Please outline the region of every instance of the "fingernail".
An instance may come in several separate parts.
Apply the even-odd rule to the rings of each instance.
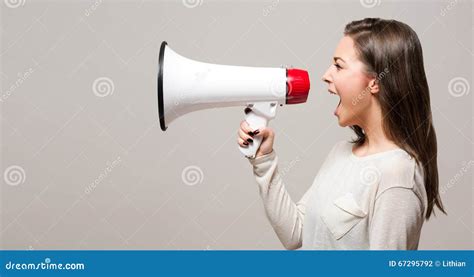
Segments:
[[[247,109],[246,107],[244,111],[245,113],[246,114],[247,114],[253,110],[251,109],[247,107]]]
[[[254,133],[252,134],[256,135],[260,132],[259,131],[258,129],[252,132]]]
[[[247,142],[253,143],[253,141],[250,137],[249,139],[248,137]]]
[[[243,142],[244,145],[249,145],[249,143],[247,142]]]
[[[250,131],[247,133],[251,136],[254,136],[256,134],[254,132]]]

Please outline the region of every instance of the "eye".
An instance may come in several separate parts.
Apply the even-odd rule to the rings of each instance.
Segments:
[[[335,68],[336,66],[337,71],[338,71],[343,68],[339,65],[340,64],[334,63]]]

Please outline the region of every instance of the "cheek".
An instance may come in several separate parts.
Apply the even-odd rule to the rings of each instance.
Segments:
[[[345,107],[352,107],[357,108],[357,106],[364,106],[367,102],[369,92],[367,86],[368,82],[364,76],[357,72],[353,72],[348,70],[343,70],[346,72],[340,72],[336,78],[334,78],[334,82],[336,89],[340,96],[341,100]]]

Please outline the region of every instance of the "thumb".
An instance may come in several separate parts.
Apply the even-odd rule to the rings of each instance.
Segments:
[[[275,136],[274,132],[271,128],[265,127],[267,128],[261,128],[261,131],[259,128],[259,132],[254,136],[260,136],[262,139],[261,145],[260,145],[256,154],[256,158],[266,154],[271,153],[273,149],[273,145],[274,137]]]
[[[271,128],[267,127],[263,127],[258,129],[258,133],[254,136],[259,136],[263,138],[263,140],[266,140],[268,138],[273,138],[274,136],[274,132]]]

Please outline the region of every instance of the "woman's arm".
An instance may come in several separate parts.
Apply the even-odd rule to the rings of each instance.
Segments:
[[[403,187],[392,187],[382,192],[377,198],[375,204],[374,213],[370,225],[370,248],[379,250],[383,249],[388,250],[404,250],[417,249],[422,226],[424,219],[424,210],[422,202],[412,189]]]
[[[302,247],[302,238],[303,222],[305,214],[305,204],[310,192],[306,192],[299,202],[295,204],[292,200],[286,189],[278,170],[278,158],[274,149],[271,153],[249,160],[253,167],[254,174],[259,187],[260,195],[263,201],[267,217],[280,240],[286,249],[293,250]]]

